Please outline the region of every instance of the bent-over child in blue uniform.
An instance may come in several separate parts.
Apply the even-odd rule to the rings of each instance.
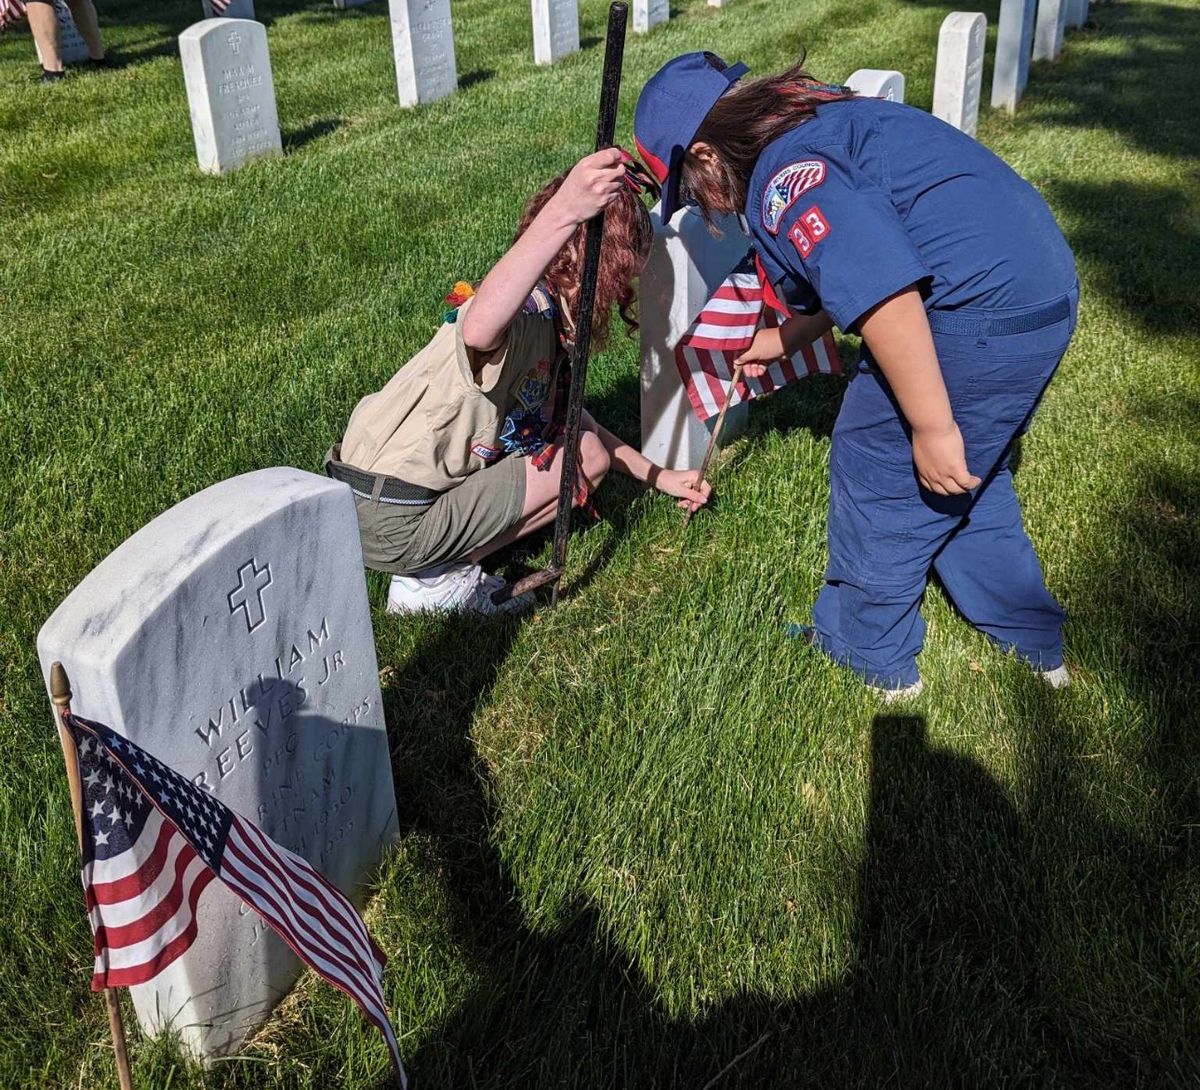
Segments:
[[[663,185],[664,219],[686,198],[706,214],[744,212],[766,277],[794,315],[778,328],[762,330],[742,358],[750,375],[835,326],[862,337],[862,356],[832,433],[827,573],[809,625],[791,629],[893,699],[921,691],[916,659],[925,635],[919,607],[931,568],[966,619],[1005,649],[1012,649],[1056,688],[1067,683],[1062,643],[1063,610],[1048,590],[1022,521],[1009,463],[1015,440],[1025,431],[1068,345],[1076,322],[1078,288],[1072,253],[1041,196],[1000,159],[967,135],[917,109],[821,84],[796,67],[776,76],[746,82],[744,65],[729,66],[710,53],[693,53],[671,60],[649,81],[638,102],[634,130],[640,153]]]

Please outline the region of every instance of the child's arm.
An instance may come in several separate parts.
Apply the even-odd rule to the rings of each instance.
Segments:
[[[779,359],[792,356],[804,346],[813,343],[832,328],[833,322],[822,309],[813,315],[795,315],[778,327],[765,327],[757,332],[751,345],[734,360],[735,365],[742,365],[746,377],[757,378],[765,374],[770,364]]]
[[[859,323],[862,336],[889,384],[899,406],[912,431],[913,460],[920,483],[927,490],[944,495],[963,494],[982,482],[968,470],[962,436],[954,419],[921,296],[915,287],[909,287],[872,308]]]
[[[622,191],[625,171],[618,148],[608,148],[581,159],[571,171],[558,191],[547,202],[527,229],[484,278],[463,320],[462,336],[467,347],[478,352],[492,352],[502,344],[507,330],[550,263],[572,236],[580,224],[589,220],[614,200]]]
[[[640,482],[678,499],[680,508],[695,511],[706,503],[711,493],[711,486],[706,480],[697,488],[698,471],[692,470],[673,471],[661,467],[647,459],[637,450],[624,442],[585,413],[584,426],[596,434],[606,449],[613,465],[623,473]]]

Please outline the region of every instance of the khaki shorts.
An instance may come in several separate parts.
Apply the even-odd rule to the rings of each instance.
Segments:
[[[354,495],[366,567],[396,574],[411,574],[445,562],[462,559],[475,549],[497,537],[520,519],[525,501],[526,458],[510,455],[471,474],[459,485],[441,494],[430,506],[418,510]]]

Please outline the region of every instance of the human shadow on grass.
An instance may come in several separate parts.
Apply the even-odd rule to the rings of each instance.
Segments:
[[[410,1060],[418,1088],[440,1086],[753,1087],[857,1087],[961,1085],[1054,1085],[1057,1075],[1071,1075],[1070,1085],[1105,1085],[1099,1074],[1137,1074],[1136,1066],[1116,1055],[1095,1056],[1078,1048],[1071,1021],[1087,1012],[1060,1012],[1046,1000],[1046,870],[1041,841],[1030,836],[1004,791],[975,760],[929,745],[921,718],[879,715],[872,725],[870,799],[856,898],[856,963],[843,977],[817,990],[782,1001],[758,995],[735,995],[692,1019],[667,1017],[648,983],[594,907],[580,902],[568,920],[548,934],[526,926],[511,877],[489,837],[493,821],[489,790],[468,744],[454,745],[455,764],[438,767],[447,782],[422,774],[430,788],[410,813],[411,826],[433,834],[443,846],[438,868],[461,921],[453,940],[481,967],[482,982]],[[1058,792],[1057,803],[1078,803]]]

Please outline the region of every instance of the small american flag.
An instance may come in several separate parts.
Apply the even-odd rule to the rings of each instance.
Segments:
[[[10,24],[15,23],[25,17],[26,13],[25,3],[21,0],[0,0],[0,31]]]
[[[214,17],[221,17],[230,5],[231,0],[211,0],[211,4]]]
[[[306,965],[331,984],[348,994],[384,1035],[401,1087],[408,1085],[382,992],[381,977],[384,959],[352,904],[304,859],[274,842],[236,813],[108,727],[69,714],[63,717],[78,752],[83,812],[82,882],[94,937],[93,990],[147,982],[187,950],[196,937],[195,907],[205,887],[217,877],[263,917]]]
[[[775,311],[768,307],[766,292],[752,259],[748,258],[723,281],[676,347],[674,357],[694,411],[703,422],[720,413],[733,372],[733,360],[751,344],[757,330],[776,323]],[[761,378],[742,377],[730,402],[731,406],[776,390],[815,373],[840,373],[841,365],[832,336],[826,333],[820,340],[802,348],[792,359],[775,362]]]

